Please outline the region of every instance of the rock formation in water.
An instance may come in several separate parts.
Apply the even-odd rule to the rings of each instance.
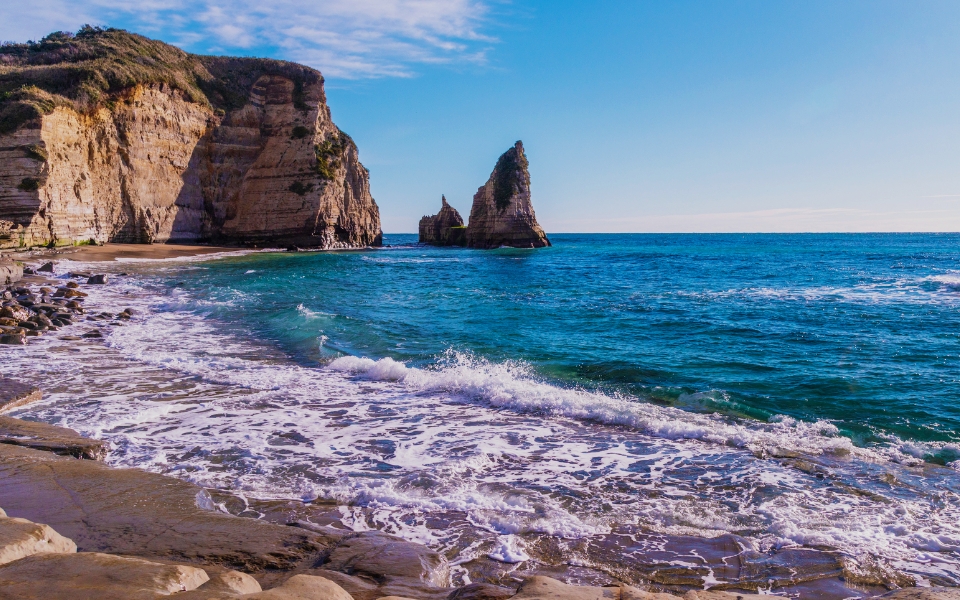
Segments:
[[[202,242],[321,247],[356,247],[381,244],[379,209],[370,194],[368,172],[359,161],[356,144],[332,122],[320,72],[298,64],[265,59],[214,57],[187,54],[172,46],[119,30],[84,27],[77,35],[55,33],[36,43],[0,45],[0,247],[113,242]]]
[[[475,193],[466,235],[468,246],[479,248],[494,248],[502,246],[522,248],[535,248],[550,246],[550,242],[537,222],[531,201],[530,178],[527,159],[524,153],[522,142],[518,142],[500,157],[487,183]]]
[[[442,207],[437,215],[422,217],[419,224],[419,242],[440,246],[466,246],[466,229],[462,218],[457,210],[448,204],[446,198],[442,195]]]

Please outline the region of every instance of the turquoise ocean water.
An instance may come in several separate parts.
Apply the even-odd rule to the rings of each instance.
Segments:
[[[119,263],[110,269],[129,272],[90,301],[140,308],[137,320],[110,333],[103,348],[60,354],[65,358],[42,374],[62,387],[33,417],[63,423],[115,442],[114,461],[184,476],[204,485],[262,498],[282,497],[337,504],[342,526],[382,528],[441,548],[469,580],[490,572],[484,561],[505,565],[558,561],[545,539],[561,540],[602,573],[631,568],[638,579],[650,578],[649,557],[667,550],[649,540],[735,539],[737,547],[768,557],[779,553],[807,566],[808,550],[833,557],[821,576],[861,573],[867,592],[884,581],[960,584],[960,234],[718,235],[556,235],[548,249],[483,251],[418,246],[414,235],[385,235],[382,249],[342,252],[264,253],[189,261]],[[80,409],[68,403],[65,390],[95,371],[103,391]],[[704,582],[744,576],[720,573],[703,550],[678,562],[703,560]],[[648,563],[619,565],[631,547]],[[131,369],[154,386],[130,386]]]

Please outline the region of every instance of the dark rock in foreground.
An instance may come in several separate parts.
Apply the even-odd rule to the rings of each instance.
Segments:
[[[11,379],[0,377],[0,412],[8,410],[34,402],[38,401],[42,399],[42,393],[39,389],[27,384]]]
[[[466,246],[466,229],[462,218],[457,210],[448,204],[446,198],[442,195],[442,207],[437,215],[422,217],[419,224],[419,242],[439,246]]]
[[[203,490],[190,483],[135,469],[115,469],[99,462],[73,459],[18,446],[0,444],[0,504],[10,515],[48,524],[60,533],[75,541],[81,550],[120,553],[146,558],[223,565],[249,572],[257,572],[267,569],[290,569],[314,564],[324,551],[335,544],[336,539],[331,536],[292,527],[285,527],[224,514],[202,508],[201,504],[212,504]]]
[[[105,457],[107,450],[107,444],[99,440],[82,437],[74,430],[38,422],[26,421],[9,417],[0,416],[0,444],[9,444],[47,451],[59,455],[92,460],[101,460]]]
[[[500,157],[487,183],[478,190],[474,197],[467,233],[467,246],[478,248],[494,248],[503,246],[521,248],[539,248],[551,245],[544,232],[537,222],[532,205],[528,163],[521,140]]]

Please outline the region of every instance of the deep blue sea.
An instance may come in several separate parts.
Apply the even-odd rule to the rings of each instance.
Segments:
[[[457,567],[460,578],[492,578],[490,563],[508,570],[527,564],[555,565],[578,556],[570,573],[635,573],[638,580],[658,581],[649,564],[684,564],[705,582],[739,580],[743,587],[790,590],[797,582],[745,584],[708,556],[711,540],[726,540],[743,555],[782,556],[806,566],[813,552],[831,557],[817,573],[861,582],[860,592],[885,583],[960,583],[960,234],[552,235],[553,248],[485,250],[420,247],[414,235],[384,235],[384,248],[351,252],[264,252],[184,261],[118,262],[108,268],[122,277],[89,300],[118,310],[128,305],[140,310],[132,324],[114,327],[104,345],[62,350],[41,371],[60,391],[28,414],[110,439],[115,447],[111,460],[188,478],[250,499],[287,498],[337,507],[339,527],[379,528],[440,548]],[[93,397],[79,408],[69,393],[84,378],[97,377]],[[20,351],[24,361],[40,361],[39,344]]]

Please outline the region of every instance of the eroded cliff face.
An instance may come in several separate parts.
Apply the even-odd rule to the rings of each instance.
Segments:
[[[442,206],[437,215],[422,217],[419,223],[419,242],[441,246],[463,246],[466,242],[466,229],[462,218],[458,211],[447,202],[445,196],[442,196]]]
[[[242,108],[224,112],[189,100],[179,91],[162,84],[134,86],[93,112],[81,113],[64,105],[0,137],[0,247],[73,244],[77,243],[186,241],[331,248],[379,245],[382,239],[377,205],[370,194],[368,172],[359,161],[356,145],[332,123],[319,74],[315,83],[302,84],[277,74],[257,77]]]
[[[517,143],[500,157],[487,183],[479,189],[474,198],[467,230],[467,246],[481,248],[494,248],[502,246],[522,248],[537,248],[551,245],[538,223],[532,206],[528,163],[521,141]]]

